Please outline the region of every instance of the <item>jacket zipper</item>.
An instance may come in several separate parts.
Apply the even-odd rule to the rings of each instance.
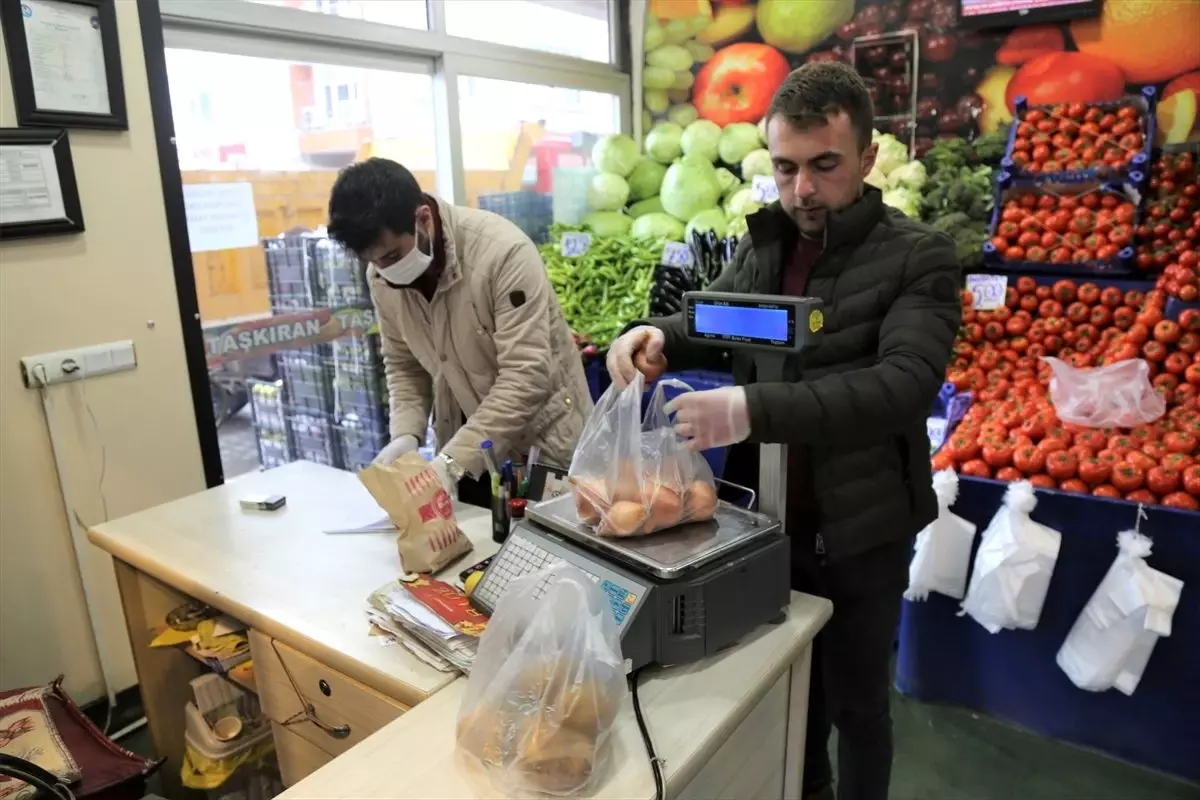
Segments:
[[[819,555],[823,555],[826,553],[824,540],[822,533],[817,533],[815,539],[815,553]]]

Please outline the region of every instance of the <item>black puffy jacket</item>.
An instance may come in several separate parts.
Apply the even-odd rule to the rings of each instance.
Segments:
[[[756,383],[754,356],[744,351],[725,352],[689,343],[681,315],[648,321],[665,332],[667,358],[672,370],[703,367],[731,369],[737,384],[746,386],[753,443],[779,443],[805,448],[819,535],[830,560],[838,560],[913,535],[936,516],[937,506],[931,485],[930,450],[925,421],[941,384],[961,320],[961,270],[951,239],[883,205],[880,192],[869,186],[861,199],[828,219],[824,249],[809,277],[807,294],[824,301],[824,334],[819,345],[787,359],[784,383]],[[795,248],[799,230],[776,203],[751,216],[735,258],[709,290],[779,295],[785,266]]]

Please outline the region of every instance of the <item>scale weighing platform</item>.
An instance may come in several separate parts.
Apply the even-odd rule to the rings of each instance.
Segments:
[[[524,521],[516,525],[471,595],[471,603],[490,616],[512,581],[562,560],[584,571],[608,596],[630,670],[650,663],[665,665],[693,662],[735,643],[759,625],[781,619],[790,601],[790,565],[788,543],[779,523],[767,517],[720,502],[714,519],[644,536],[615,539],[597,536],[577,518],[573,495],[567,494],[529,507]]]

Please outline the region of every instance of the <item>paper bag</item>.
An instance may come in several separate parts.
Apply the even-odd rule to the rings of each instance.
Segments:
[[[452,500],[431,466],[416,453],[408,453],[389,465],[371,464],[358,473],[359,478],[378,504],[383,508],[398,530],[398,551],[405,572],[431,573],[437,571],[473,549],[470,541],[459,529],[455,519]]]

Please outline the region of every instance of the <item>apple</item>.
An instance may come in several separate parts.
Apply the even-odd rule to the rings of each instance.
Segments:
[[[723,127],[736,122],[758,122],[766,113],[773,96],[790,71],[788,61],[779,51],[765,44],[743,42],[728,46],[716,52],[698,73],[693,89],[692,99],[701,118],[707,119]]]
[[[819,44],[855,16],[855,0],[801,0],[760,0],[757,6],[757,18],[758,28],[764,42],[786,52],[796,54],[804,53]]]

